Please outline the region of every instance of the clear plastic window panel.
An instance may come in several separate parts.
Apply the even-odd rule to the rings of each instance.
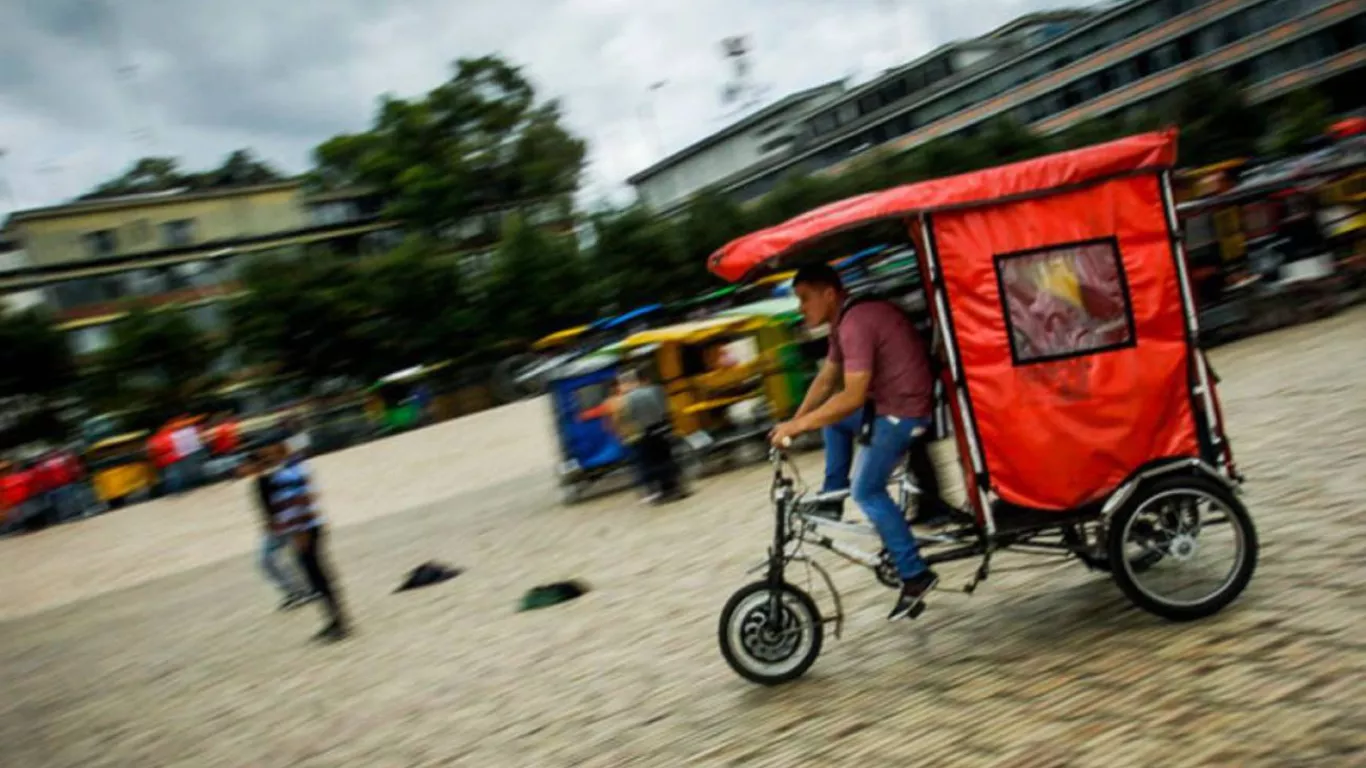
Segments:
[[[1001,256],[996,261],[1010,333],[1013,356],[1017,364],[1076,356],[1130,345],[1134,341],[1130,307],[1117,247],[1113,240],[1061,246],[1049,250]]]

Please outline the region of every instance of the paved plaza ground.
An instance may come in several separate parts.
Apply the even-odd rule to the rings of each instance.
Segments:
[[[256,518],[244,483],[226,484],[0,543],[0,767],[191,766],[927,765],[931,766],[1366,765],[1366,308],[1214,350],[1230,430],[1263,546],[1260,568],[1244,597],[1213,620],[1175,626],[1132,608],[1109,580],[1075,563],[996,574],[972,598],[945,589],[918,622],[884,623],[891,595],[865,571],[830,560],[852,618],[802,681],[771,691],[744,682],[724,664],[716,644],[717,613],[768,542],[765,465],[704,479],[687,502],[659,509],[642,506],[627,492],[562,508],[550,475],[555,450],[545,401],[523,403],[320,458],[315,463],[334,531],[332,552],[360,631],[343,645],[313,646],[318,611],[274,612],[275,597],[255,568]],[[524,589],[561,578],[584,578],[593,590],[578,601],[524,614],[514,611]],[[459,579],[426,589],[392,594],[408,569],[430,558],[469,569]],[[949,588],[968,580],[975,561],[943,567]],[[818,472],[820,455],[801,459],[809,478]],[[1035,562],[1007,555],[1000,568]]]

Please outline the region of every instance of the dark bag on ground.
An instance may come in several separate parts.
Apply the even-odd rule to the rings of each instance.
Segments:
[[[461,574],[462,570],[457,568],[453,568],[437,562],[429,561],[420,565],[412,570],[405,581],[394,592],[399,592],[418,588],[446,581],[451,579]]]

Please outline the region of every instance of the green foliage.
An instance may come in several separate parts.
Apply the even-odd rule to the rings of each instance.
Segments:
[[[312,186],[322,188],[366,186],[379,190],[389,201],[389,214],[432,234],[478,210],[514,201],[574,192],[578,185],[587,145],[564,129],[557,102],[536,103],[533,87],[518,68],[495,56],[457,60],[453,77],[421,98],[409,101],[388,95],[382,100],[372,127],[367,132],[334,137],[315,148],[316,169],[309,178]]]
[[[1275,154],[1289,154],[1302,150],[1308,142],[1323,137],[1331,122],[1332,104],[1323,94],[1313,89],[1306,88],[1294,92],[1284,99],[1273,112],[1270,122],[1270,129],[1266,139],[1267,148]]]
[[[248,149],[240,149],[231,153],[218,168],[200,172],[186,172],[180,169],[178,159],[169,157],[148,157],[138,160],[128,171],[116,178],[101,184],[79,199],[86,200],[133,194],[160,192],[181,188],[195,191],[264,184],[284,180],[284,176],[271,166],[259,160]]]
[[[357,329],[359,346],[370,351],[369,356],[354,372],[368,381],[406,367],[448,360],[461,361],[478,352],[479,314],[457,266],[449,259],[435,256],[437,245],[415,236],[386,256],[358,267],[350,278],[359,282],[356,293],[368,306],[360,312],[368,319]]]
[[[591,259],[593,281],[596,290],[605,304],[604,311],[625,311],[642,305],[685,298],[690,295],[690,289],[704,279],[703,264],[690,263],[678,227],[671,221],[654,215],[644,207],[634,206],[623,211],[599,215],[595,221],[597,240]]]
[[[75,370],[69,349],[62,334],[54,329],[50,317],[38,310],[30,310],[20,313],[10,313],[0,306],[0,398],[18,396],[49,397],[57,395],[74,382]]]
[[[112,326],[112,345],[102,356],[100,367],[105,371],[105,383],[110,389],[103,398],[107,404],[167,415],[189,408],[197,397],[211,386],[210,367],[220,350],[197,330],[184,312],[169,310],[150,310],[136,305],[123,320]]]
[[[228,311],[233,342],[241,347],[250,361],[260,364],[274,364],[285,371],[301,375],[314,382],[337,376],[363,376],[374,356],[370,345],[375,309],[370,294],[373,288],[357,277],[351,267],[332,258],[256,259],[241,272],[245,295],[232,303]]]
[[[493,258],[492,268],[484,283],[482,315],[488,330],[485,338],[494,343],[508,341],[525,344],[545,334],[591,319],[594,314],[597,296],[593,286],[589,284],[589,273],[572,236],[552,233],[530,225],[520,216],[514,215],[506,219],[501,242]]]
[[[1260,139],[1265,132],[1266,122],[1263,110],[1249,106],[1240,86],[1210,74],[1202,74],[1188,80],[1159,110],[1159,114],[1180,127],[1180,162],[1188,166],[1200,166],[1235,158],[1256,156]]]

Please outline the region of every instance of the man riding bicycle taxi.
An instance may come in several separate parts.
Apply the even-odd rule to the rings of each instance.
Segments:
[[[903,586],[888,619],[899,619],[913,612],[939,579],[919,555],[917,543],[902,509],[886,490],[893,470],[914,445],[923,454],[926,438],[933,425],[934,380],[925,343],[905,312],[891,302],[871,299],[851,301],[838,273],[825,263],[800,268],[792,281],[807,326],[830,325],[829,353],[793,418],[776,426],[771,435],[772,445],[782,447],[799,434],[821,429],[826,447],[826,470],[822,494],[846,490],[875,527],[895,565]],[[933,468],[925,452],[923,461],[911,461],[911,468],[923,493],[919,506],[924,516],[941,514],[946,506],[939,498]],[[871,416],[871,431],[854,467],[854,441]],[[825,504],[823,516],[840,519],[843,503],[836,503],[833,510]]]

